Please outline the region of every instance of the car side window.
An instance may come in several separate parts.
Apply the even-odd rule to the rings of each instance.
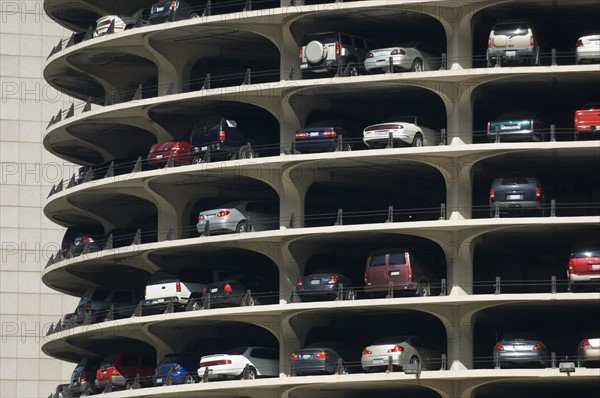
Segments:
[[[355,46],[356,48],[361,49],[365,49],[366,47],[363,39],[361,38],[354,38]]]
[[[92,301],[102,301],[106,300],[109,295],[110,291],[111,290],[107,290],[102,289],[98,290],[95,290],[92,296]]]
[[[253,349],[250,355],[253,357],[263,359],[267,359],[276,360],[280,357],[279,356],[277,352],[269,349],[263,348],[257,348]]]
[[[377,266],[381,266],[385,265],[385,256],[384,254],[380,254],[380,255],[373,256],[369,265],[372,267]]]
[[[341,43],[344,45],[348,46],[352,46],[352,39],[350,36],[344,35],[342,33],[341,38]]]
[[[404,264],[406,263],[405,253],[391,253],[389,257],[389,264],[399,265]]]
[[[258,202],[249,202],[246,207],[247,212],[248,211],[264,213],[265,212],[263,204]]]

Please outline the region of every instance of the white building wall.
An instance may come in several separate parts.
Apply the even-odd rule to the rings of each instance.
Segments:
[[[58,384],[66,382],[75,365],[49,358],[40,351],[50,322],[56,322],[65,312],[72,312],[78,299],[50,290],[41,281],[41,274],[50,255],[56,252],[64,229],[47,220],[43,213],[43,203],[52,186],[64,177],[69,178],[75,168],[45,151],[42,142],[48,120],[61,109],[68,108],[71,99],[51,88],[42,77],[44,62],[53,46],[70,33],[50,20],[43,12],[42,1],[36,0],[15,1],[0,0],[0,244],[0,397],[47,397]]]

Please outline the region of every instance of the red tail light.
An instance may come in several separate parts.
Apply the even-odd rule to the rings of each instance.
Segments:
[[[487,48],[491,48],[492,46],[492,38],[491,35],[488,39],[488,41]]]
[[[536,187],[535,194],[536,197],[540,197],[542,196],[542,192],[540,187]]]
[[[542,344],[538,342],[538,343],[535,344],[533,348],[535,350],[543,350],[544,348]]]
[[[224,286],[223,291],[226,293],[231,293],[233,290],[230,284],[228,283]]]
[[[577,39],[576,47],[581,47],[583,46],[583,42],[580,38],[578,41]]]
[[[299,357],[296,353],[292,353],[291,356],[291,361],[296,361],[300,358]]]
[[[172,146],[172,150],[182,150],[183,148],[179,142],[177,142]]]
[[[374,56],[375,55],[371,52],[369,52],[366,54],[366,58],[373,58]]]
[[[412,276],[413,276],[412,272],[412,268],[409,264],[408,266],[408,281],[412,282]]]
[[[217,213],[217,217],[223,217],[228,216],[231,212],[227,210],[223,210],[225,211],[220,211]]]
[[[573,263],[573,259],[570,259],[568,265],[568,269],[569,273],[573,273],[574,269]]]
[[[177,1],[172,1],[170,6],[170,10],[176,10],[178,8],[179,2]]]
[[[206,296],[207,294],[207,290],[205,286],[203,289],[203,296]]]
[[[225,141],[226,137],[225,131],[221,130],[220,130],[218,134],[218,138],[221,142]]]
[[[367,272],[365,272],[364,275],[364,280],[366,284],[367,281]]]
[[[495,350],[498,351],[504,351],[504,348],[502,344],[501,343],[497,343],[495,347]]]
[[[299,50],[299,60],[302,61],[303,57],[303,47],[300,47]]]
[[[581,343],[581,347],[584,348],[591,348],[591,345],[588,339],[585,340]]]
[[[339,277],[337,275],[333,275],[335,276],[332,276],[330,280],[329,279],[328,284],[337,284],[339,280]]]
[[[393,50],[390,54],[393,55],[406,55],[406,51],[403,49],[397,49]]]
[[[535,43],[535,39],[533,35],[533,33],[530,38],[530,46],[533,46],[531,47],[535,46],[536,42]]]
[[[488,135],[491,134],[491,124],[489,121],[487,124],[487,133]]]
[[[176,292],[180,293],[181,291],[181,284],[179,280],[177,280],[176,283]]]
[[[297,287],[298,286],[302,286],[302,279],[300,278],[298,278],[296,282]]]
[[[302,131],[299,131],[295,133],[295,139],[306,139],[307,137],[308,136],[306,132]]]
[[[323,131],[323,136],[326,137],[330,138],[332,137],[336,137],[337,135],[336,131],[333,129],[328,129]]]
[[[403,352],[405,348],[399,345],[396,345],[392,348],[387,350],[388,353]]]
[[[198,219],[198,221],[203,221],[205,218],[206,217],[202,214],[199,214]]]
[[[362,351],[362,355],[367,355],[372,354],[372,352],[366,348],[365,347]]]
[[[340,43],[336,41],[335,44],[335,52],[336,56],[340,56],[341,54],[341,47]]]
[[[316,355],[316,358],[319,359],[327,359],[329,358],[328,354],[324,351],[321,351],[320,353]]]
[[[199,363],[199,367],[209,367],[219,365],[226,365],[231,364],[231,360],[217,360],[215,361],[201,362]]]
[[[121,373],[119,372],[117,368],[113,367],[112,367],[108,373],[114,376],[121,376]]]
[[[489,197],[491,199],[495,199],[495,192],[494,188],[490,188]]]

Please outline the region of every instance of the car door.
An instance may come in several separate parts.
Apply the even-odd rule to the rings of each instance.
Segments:
[[[267,217],[264,204],[260,202],[251,201],[246,204],[245,213],[246,219],[250,221],[253,230],[258,231],[262,231],[267,229],[267,223],[268,215]]]
[[[278,366],[278,360],[279,356],[277,352],[274,350],[266,348],[253,348],[250,352],[250,360],[258,371],[262,376],[277,376],[279,371]]]
[[[379,291],[384,290],[387,283],[387,276],[386,257],[387,257],[385,253],[373,253],[369,258],[365,271],[365,276],[367,287],[367,289]]]

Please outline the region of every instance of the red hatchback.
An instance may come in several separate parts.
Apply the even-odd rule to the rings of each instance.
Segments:
[[[568,266],[568,275],[569,287],[572,292],[579,291],[584,287],[599,288],[600,286],[600,246],[592,248],[585,248],[574,250],[571,255]]]
[[[190,153],[191,144],[189,142],[181,141],[175,141],[173,142],[167,142],[154,144],[151,148],[147,158],[149,165],[155,167],[164,167],[166,164],[170,156],[173,155],[175,165],[191,165],[193,157]]]
[[[583,105],[582,109],[575,111],[574,118],[574,125],[576,132],[577,139],[583,138],[582,133],[586,135],[593,133],[600,134],[600,102]]]
[[[110,381],[113,387],[118,387],[127,389],[128,385],[132,384],[137,374],[140,374],[140,382],[142,386],[152,386],[152,377],[155,373],[156,359],[154,354],[140,353],[134,354],[116,354],[106,357],[101,363],[96,373],[96,391],[99,392],[103,390],[108,382]]]

